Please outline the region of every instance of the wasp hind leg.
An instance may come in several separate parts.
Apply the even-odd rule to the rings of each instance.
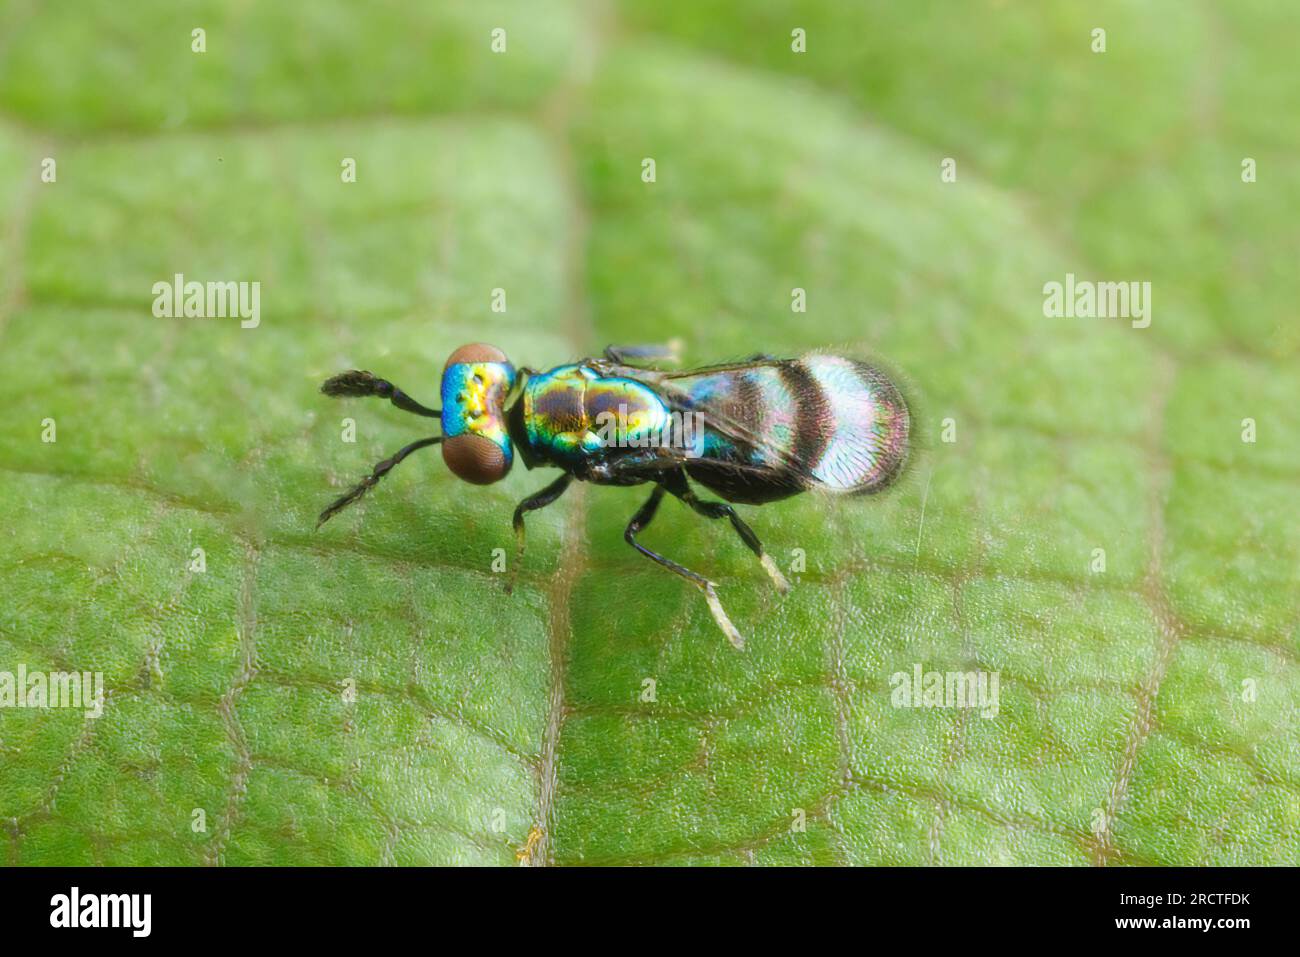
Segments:
[[[715,584],[702,576],[662,556],[637,542],[636,535],[646,527],[654,517],[665,492],[664,486],[656,486],[650,497],[633,516],[625,530],[625,540],[639,552],[675,574],[685,579],[702,591],[714,620],[734,647],[741,650],[744,646],[744,640],[727,615],[716,595]]]
[[[690,487],[686,477],[677,471],[665,482],[667,490],[698,513],[712,519],[728,518],[735,530],[746,545],[758,558],[762,566],[779,592],[783,594],[790,592],[790,585],[772,558],[768,555],[754,532],[737,514],[732,506],[724,502],[701,500]]]
[[[524,517],[525,513],[545,507],[556,501],[564,492],[572,481],[572,477],[566,472],[540,491],[520,502],[513,515],[513,526],[517,543],[515,563],[508,576],[505,587],[506,594],[511,594],[517,581],[525,549],[525,526]]]

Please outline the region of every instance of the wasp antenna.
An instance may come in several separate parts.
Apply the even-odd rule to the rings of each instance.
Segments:
[[[323,394],[334,396],[364,396],[373,394],[375,379],[372,373],[366,371],[352,370],[333,375],[321,385],[320,390]]]
[[[405,411],[427,417],[440,417],[442,412],[427,407],[413,399],[402,390],[389,381],[378,377],[368,371],[350,370],[331,377],[321,385],[320,390],[323,394],[336,397],[359,397],[374,396],[389,399],[393,405]]]
[[[433,436],[409,444],[390,457],[378,463],[374,466],[371,474],[355,485],[346,493],[337,499],[321,512],[316,525],[317,529],[339,512],[355,502],[376,485],[397,465],[410,454],[418,450],[444,441],[442,436]]]

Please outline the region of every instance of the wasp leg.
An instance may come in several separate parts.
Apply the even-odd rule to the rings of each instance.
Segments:
[[[660,555],[637,542],[635,536],[647,526],[653,518],[666,490],[663,486],[656,486],[650,497],[634,515],[625,529],[625,540],[639,552],[667,569],[689,581],[703,592],[710,611],[719,627],[734,647],[741,650],[744,646],[744,640],[730,620],[717,597],[714,583],[700,575]]]
[[[732,506],[723,502],[701,500],[690,487],[685,476],[678,471],[665,480],[666,489],[698,513],[712,519],[728,518],[736,531],[744,542],[757,557],[778,591],[784,594],[789,592],[790,585],[776,564],[766,552],[753,530],[738,516]]]
[[[372,396],[387,398],[399,409],[426,417],[440,417],[441,413],[437,410],[431,409],[417,402],[389,381],[377,377],[368,371],[351,370],[336,375],[325,381],[320,388],[321,392],[327,395],[339,397]]]
[[[316,524],[317,529],[336,514],[360,498],[374,486],[411,453],[442,441],[442,436],[434,436],[414,442],[406,446],[390,457],[373,466],[372,474],[354,486],[345,494],[329,505],[320,515]]]
[[[515,509],[513,517],[513,526],[517,542],[516,560],[505,585],[506,594],[511,594],[517,579],[525,549],[525,529],[524,516],[526,512],[539,509],[551,504],[561,496],[572,481],[572,477],[565,473],[543,489],[522,501]]]
[[[680,339],[673,339],[669,343],[629,346],[607,346],[604,352],[605,358],[617,364],[633,366],[643,366],[661,362],[676,363],[680,362],[682,343]]]

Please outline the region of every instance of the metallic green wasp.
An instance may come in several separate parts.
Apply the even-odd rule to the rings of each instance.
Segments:
[[[910,416],[904,397],[886,374],[866,362],[817,352],[793,360],[758,356],[748,361],[683,371],[664,371],[656,367],[673,357],[669,347],[608,348],[603,356],[540,371],[514,367],[499,349],[482,343],[459,347],[447,360],[441,382],[441,412],[420,404],[390,382],[363,371],[349,371],[328,379],[320,390],[330,396],[383,396],[405,411],[441,419],[442,434],[414,442],[375,466],[372,473],[322,512],[317,527],[364,494],[413,451],[441,442],[446,466],[461,479],[478,485],[496,482],[509,472],[517,454],[526,468],[557,467],[563,474],[515,508],[513,522],[518,547],[508,592],[525,552],[525,514],[555,502],[574,480],[610,485],[654,484],[653,492],[627,524],[624,538],[634,549],[700,589],[718,626],[737,648],[744,642],[717,599],[715,583],[642,545],[635,536],[651,522],[665,494],[671,494],[708,519],[727,519],[782,593],[789,584],[750,528],[728,503],[763,504],[811,490],[851,494],[879,492],[899,476],[908,455]],[[693,480],[728,501],[706,501],[695,495]]]

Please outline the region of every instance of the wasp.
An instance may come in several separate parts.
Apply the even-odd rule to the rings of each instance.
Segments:
[[[678,371],[661,368],[676,361],[674,346],[608,347],[601,356],[541,371],[515,365],[495,346],[475,342],[456,349],[447,360],[441,378],[441,410],[430,409],[387,380],[357,369],[333,376],[320,387],[326,396],[380,396],[404,411],[440,420],[442,434],[414,441],[375,466],[369,475],[322,511],[317,527],[363,496],[413,452],[439,443],[447,469],[466,482],[485,486],[507,476],[517,456],[526,468],[555,467],[562,473],[546,487],[521,501],[512,515],[517,556],[505,589],[511,591],[525,551],[525,515],[556,502],[575,480],[615,486],[653,485],[649,496],[626,524],[624,538],[631,547],[700,590],[717,625],[736,648],[744,641],[717,598],[715,582],[642,545],[636,536],[651,523],[665,495],[673,496],[707,519],[727,520],[782,594],[790,588],[784,575],[731,503],[761,505],[811,490],[853,495],[878,492],[890,485],[902,471],[909,451],[910,408],[893,380],[873,363],[817,352],[790,360],[758,355],[746,361]],[[705,487],[726,501],[700,498],[691,483]]]

